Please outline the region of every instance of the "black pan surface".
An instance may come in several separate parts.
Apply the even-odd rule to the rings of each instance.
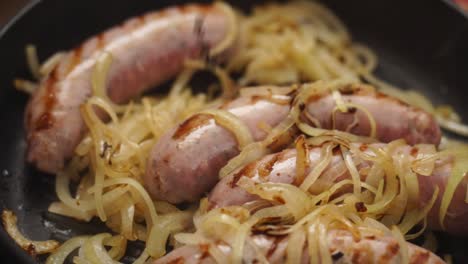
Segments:
[[[0,130],[0,209],[7,208],[12,209],[18,215],[20,230],[33,239],[41,240],[53,238],[62,241],[73,235],[95,233],[106,229],[98,223],[86,224],[62,217],[47,213],[46,210],[51,201],[56,200],[53,176],[39,172],[25,163],[25,145],[23,126],[23,112],[28,97],[13,88],[12,81],[15,77],[30,78],[25,61],[24,44],[31,43],[37,45],[42,61],[57,50],[64,50],[72,48],[88,37],[122,21],[128,17],[173,4],[179,4],[185,1],[151,0],[130,1],[126,0],[98,1],[86,0],[65,1],[61,0],[37,0],[28,6],[7,26],[0,33],[0,119],[2,126]],[[366,44],[376,51],[380,60],[378,71],[380,77],[402,87],[412,88],[421,91],[437,104],[442,103],[450,104],[468,121],[468,108],[466,104],[468,84],[468,20],[441,1],[433,0],[414,0],[410,1],[398,0],[357,0],[351,1],[329,0],[324,2],[342,18],[351,30],[355,39]],[[0,227],[0,251],[6,258],[1,259],[9,263],[33,263],[44,260],[31,258],[15,244]],[[458,238],[439,234],[440,240],[440,254],[451,253],[456,263],[468,263],[468,257],[465,251],[468,238]],[[262,1],[234,1],[234,5],[247,10],[251,6]],[[129,255],[138,255],[139,244],[130,246]],[[131,261],[132,257],[126,257],[124,262]]]

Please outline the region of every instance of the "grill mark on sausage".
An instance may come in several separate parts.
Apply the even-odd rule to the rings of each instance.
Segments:
[[[44,112],[39,118],[36,123],[36,131],[45,130],[50,128],[53,124],[53,119],[52,115],[48,112]]]
[[[363,152],[367,150],[368,148],[368,144],[364,143],[360,145],[359,150]]]
[[[200,264],[202,260],[210,256],[209,251],[209,245],[205,244],[200,244],[199,247],[202,254],[201,255],[198,260],[199,262]]]
[[[279,195],[275,195],[274,197],[273,195],[273,200],[281,204],[285,204],[286,203],[284,199],[280,196]]]
[[[101,33],[96,36],[97,42],[97,49],[101,49],[103,48],[105,44],[104,39],[104,35],[105,34]]]
[[[271,257],[274,253],[276,251],[277,245],[287,236],[276,236],[278,237],[274,237],[274,240],[271,247],[268,250],[266,255],[267,259]]]
[[[383,254],[380,258],[379,264],[380,263],[387,263],[399,252],[400,248],[399,244],[397,242],[393,241],[389,241],[389,242],[386,247],[385,254]]]
[[[289,145],[293,140],[299,133],[299,129],[295,126],[293,126],[284,133],[274,138],[271,143],[267,146],[267,148],[274,152],[280,151]]]
[[[179,257],[177,258],[172,260],[167,263],[169,264],[184,264],[185,262],[185,261],[183,257]]]
[[[257,168],[257,162],[254,162],[249,164],[236,173],[234,175],[229,185],[231,188],[235,188],[238,182],[242,176],[245,176],[251,178],[253,177],[255,172]]]
[[[323,94],[314,94],[310,96],[309,96],[306,101],[307,104],[315,102],[319,100],[323,97]]]
[[[410,261],[410,263],[426,263],[429,259],[430,258],[430,254],[428,251],[424,250],[416,250],[412,255]]]
[[[67,75],[75,69],[75,68],[81,61],[81,57],[83,49],[84,44],[88,43],[86,41],[85,43],[80,45],[72,51],[71,50],[71,55],[70,62],[67,69],[66,74]]]
[[[202,126],[207,124],[209,121],[213,119],[212,115],[204,114],[197,114],[185,120],[182,124],[179,125],[179,126],[172,136],[172,139],[177,140],[181,140],[183,139],[196,129]]]
[[[54,89],[57,78],[57,68],[54,68],[45,82],[47,83],[43,84],[46,86],[45,90],[44,101],[44,111],[37,120],[35,124],[34,130],[37,131],[48,129],[54,125],[54,119],[51,113],[52,109],[56,102],[56,97]]]
[[[266,162],[264,163],[259,166],[258,171],[259,176],[263,179],[268,179],[266,178],[270,175],[273,168],[278,159],[278,157],[279,156],[275,155],[273,157]]]
[[[420,150],[416,147],[412,147],[414,148],[411,148],[410,153],[411,156],[416,157],[419,151]]]
[[[355,202],[355,207],[357,212],[366,212],[367,210],[367,209],[364,203],[362,202],[357,202],[356,204]]]

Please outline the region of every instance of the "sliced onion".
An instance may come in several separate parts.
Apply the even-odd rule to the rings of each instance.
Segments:
[[[110,238],[104,240],[104,245],[107,246],[111,246],[111,248],[108,252],[109,255],[112,259],[117,260],[121,259],[125,254],[126,250],[127,243],[127,239],[123,236],[121,235],[117,235]]]
[[[15,79],[13,85],[14,83],[15,88],[19,91],[25,92],[26,94],[31,95],[38,89],[38,84],[27,80],[19,79]]]
[[[332,90],[332,96],[335,101],[335,102],[337,109],[343,113],[349,112],[348,111],[348,107],[346,106],[344,101],[342,97],[340,92],[338,90],[334,90],[333,92]]]
[[[52,213],[73,218],[87,222],[91,220],[93,216],[86,211],[76,210],[78,209],[68,207],[67,205],[61,202],[54,202],[49,205],[48,211]]]
[[[61,61],[66,54],[65,52],[56,52],[45,61],[40,67],[39,72],[41,76],[47,76]]]
[[[411,167],[414,172],[424,176],[430,176],[434,170],[436,158],[435,153],[436,155],[436,147],[433,145],[425,144],[421,144],[414,147],[418,148],[418,153],[416,158],[412,163]],[[430,158],[433,157],[435,158]]]
[[[236,15],[233,9],[229,4],[222,2],[218,2],[214,4],[216,5],[216,7],[222,10],[226,15],[228,19],[229,28],[226,35],[224,39],[220,42],[212,49],[211,50],[209,55],[212,56],[218,55],[223,52],[231,46],[235,41],[239,32],[238,31],[238,23]]]
[[[66,258],[75,250],[83,245],[91,236],[77,236],[68,240],[63,244],[52,254],[47,258],[46,263],[47,264],[61,264],[65,263]]]
[[[305,137],[302,135],[296,139],[296,177],[294,182],[296,186],[303,182],[304,179],[306,175],[305,174],[307,169],[308,169],[310,161],[309,160],[309,153],[308,148],[305,141]]]
[[[446,119],[436,115],[436,118],[441,127],[447,130],[462,136],[468,137],[468,126],[466,125],[452,120]]]
[[[142,198],[149,212],[150,216],[149,220],[151,220],[146,223],[151,226],[154,222],[155,224],[157,219],[157,214],[153,203],[150,196],[140,183],[135,180],[131,178],[119,178],[115,179],[108,179],[103,182],[103,187],[110,187],[108,186],[123,184],[131,186],[135,190],[139,197],[136,198]],[[91,193],[95,191],[95,187],[93,187],[89,189]]]
[[[467,177],[468,167],[468,148],[465,146],[458,146],[460,147],[451,150],[454,154],[455,161],[454,161],[450,176],[445,189],[442,199],[440,207],[439,216],[439,221],[442,227],[445,228],[444,219],[448,210],[448,208],[452,199],[456,189],[462,180]],[[464,199],[467,201],[468,199]]]
[[[286,257],[287,255],[286,263],[290,264],[301,263],[303,254],[303,249],[305,245],[306,237],[304,230],[300,229],[299,229],[289,235],[288,243],[286,251],[287,252]]]
[[[148,254],[152,257],[157,258],[163,256],[166,252],[166,247],[167,241],[170,235],[174,233],[182,231],[190,225],[192,215],[188,213],[184,212],[178,213],[171,213],[166,215],[160,216],[151,229],[149,237],[146,242],[146,250]]]
[[[34,45],[28,44],[25,49],[26,57],[28,66],[31,73],[34,77],[36,80],[40,80],[41,76],[40,71],[40,66],[36,48]]]
[[[85,242],[82,248],[83,250],[83,256],[88,263],[97,264],[115,264],[119,262],[113,260],[104,247],[104,239],[107,239],[111,237],[111,234],[107,233],[103,233],[94,236],[87,240]]]
[[[97,58],[96,63],[93,70],[91,78],[92,88],[93,95],[100,98],[110,104],[115,111],[123,113],[126,110],[124,105],[118,105],[114,103],[110,99],[107,94],[107,77],[111,65],[113,60],[112,54],[104,50]]]
[[[439,192],[439,188],[440,187],[436,186],[433,194],[430,201],[428,201],[426,205],[421,209],[420,208],[416,208],[406,213],[406,214],[401,222],[398,226],[402,234],[406,234],[408,232],[425,218],[434,205],[438,196]]]
[[[309,190],[311,187],[320,176],[330,163],[332,158],[332,151],[335,146],[334,144],[328,144],[322,148],[321,155],[319,162],[317,164],[307,176],[301,184],[299,188],[303,190]]]
[[[409,263],[410,260],[409,255],[408,243],[405,241],[404,237],[400,231],[396,226],[393,226],[391,231],[394,237],[397,241],[400,247],[401,259],[400,258],[401,263]]]
[[[268,150],[265,148],[261,142],[255,142],[248,145],[243,149],[239,155],[233,158],[221,169],[219,173],[219,177],[222,178],[232,173],[237,169],[245,165],[258,159],[267,154],[268,154]]]
[[[220,110],[215,109],[205,110],[200,113],[205,114],[212,115],[216,121],[218,123],[225,128],[235,135],[238,142],[240,148],[242,149],[249,144],[253,142],[253,138],[249,129],[238,117],[231,113],[227,111]]]
[[[20,247],[31,255],[50,253],[54,251],[60,245],[57,241],[53,240],[41,241],[34,241],[27,238],[18,230],[17,223],[17,217],[12,211],[8,210],[3,210],[2,215],[2,220],[3,226],[8,234]]]
[[[257,195],[263,199],[274,201],[280,200],[288,209],[297,221],[300,219],[309,212],[314,205],[310,203],[310,199],[309,195],[305,192],[294,186],[290,184],[274,183],[259,183],[255,184],[251,179],[246,177],[242,177],[238,182],[238,186],[239,186],[249,192],[249,193]]]

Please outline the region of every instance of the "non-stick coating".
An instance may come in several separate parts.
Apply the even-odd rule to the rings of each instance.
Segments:
[[[56,199],[54,191],[54,176],[44,175],[25,164],[25,145],[23,126],[23,111],[28,97],[14,90],[12,82],[15,77],[29,78],[23,50],[25,44],[33,43],[38,47],[40,58],[44,59],[56,51],[70,49],[88,37],[122,21],[126,18],[168,5],[181,3],[182,1],[141,0],[83,1],[43,0],[29,6],[2,32],[0,42],[0,120],[3,127],[0,130],[0,208],[9,208],[17,213],[21,230],[30,237],[39,240],[52,238],[63,240],[73,235],[94,233],[104,229],[99,223],[85,224],[61,217],[46,213],[47,206]],[[330,0],[325,2],[349,25],[355,39],[368,45],[378,53],[380,61],[378,75],[400,86],[420,90],[436,103],[450,103],[468,122],[465,89],[468,89],[468,22],[464,17],[440,1],[420,0],[405,1],[401,0],[358,0],[352,1]],[[440,245],[442,252],[454,254],[456,263],[468,263],[465,250],[468,238],[456,238],[443,235]],[[0,252],[8,255],[7,262],[36,262],[17,247],[0,227]],[[255,1],[236,1],[235,5],[247,10]],[[130,255],[138,254],[137,246],[132,248]]]

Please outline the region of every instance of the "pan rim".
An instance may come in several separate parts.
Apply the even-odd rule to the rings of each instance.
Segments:
[[[13,263],[17,262],[24,263],[35,263],[37,262],[34,257],[30,255],[19,246],[15,242],[9,235],[5,230],[2,222],[2,226],[0,229],[0,245],[2,249],[2,253],[3,257],[7,257],[9,262]],[[9,33],[13,30],[15,25],[26,15],[39,5],[43,0],[32,0],[21,8],[16,14],[12,16],[4,26],[0,28],[0,42],[7,37]],[[2,210],[7,209],[2,201],[0,208]]]

